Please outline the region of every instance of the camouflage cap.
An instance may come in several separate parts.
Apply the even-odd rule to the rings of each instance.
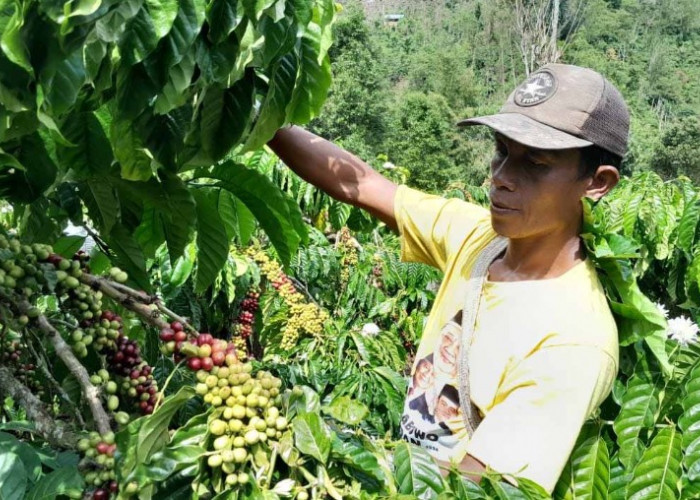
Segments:
[[[629,134],[629,112],[622,96],[615,86],[597,72],[583,67],[560,64],[547,64],[533,73],[513,91],[498,114],[461,120],[457,125],[485,125],[513,140],[529,147],[540,149],[562,149],[579,148],[596,145],[621,157],[626,154]]]

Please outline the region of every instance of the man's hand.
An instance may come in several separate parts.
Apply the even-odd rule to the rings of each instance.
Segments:
[[[470,455],[466,455],[460,464],[456,467],[460,474],[478,484],[480,483],[483,474],[486,470],[486,467],[479,461]],[[441,470],[441,473],[445,478],[454,467],[451,463],[443,461],[436,461]]]
[[[280,158],[288,166],[302,178],[341,202],[345,202],[366,210],[381,220],[393,229],[397,229],[393,206],[397,185],[375,171],[360,159],[330,142],[315,135],[299,127],[280,129],[268,145]]]

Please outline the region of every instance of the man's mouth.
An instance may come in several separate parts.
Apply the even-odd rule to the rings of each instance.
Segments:
[[[517,211],[517,209],[509,206],[508,205],[493,199],[491,199],[491,209],[498,212],[512,212]]]

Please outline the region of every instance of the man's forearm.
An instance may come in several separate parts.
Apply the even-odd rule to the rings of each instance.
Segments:
[[[281,160],[302,178],[340,201],[368,210],[392,227],[396,227],[393,215],[393,196],[396,189],[396,185],[378,173],[357,157],[328,141],[299,127],[292,127],[285,129],[281,129],[268,144]]]
[[[482,475],[486,470],[486,468],[481,462],[469,455],[467,455],[460,464],[456,467],[461,475],[473,481],[478,484],[481,481]],[[451,463],[443,461],[437,461],[443,476],[447,476],[453,467]]]

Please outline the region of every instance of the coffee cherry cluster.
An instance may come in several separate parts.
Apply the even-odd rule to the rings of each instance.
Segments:
[[[70,332],[69,341],[72,345],[72,349],[78,357],[85,357],[88,353],[87,347],[93,345],[95,338],[95,330],[90,327],[93,325],[93,318],[98,317],[102,314],[101,308],[103,304],[101,303],[102,293],[93,291],[89,286],[80,283],[74,288],[66,288],[67,295],[67,299],[63,302],[64,310],[71,313],[76,318],[81,320],[80,325],[84,328],[78,328]],[[105,343],[104,339],[93,347],[99,350]],[[65,283],[70,277],[58,282]],[[57,271],[58,274],[63,271]]]
[[[45,395],[44,386],[39,379],[35,364],[27,360],[27,353],[26,348],[20,339],[13,337],[14,332],[8,332],[10,333],[0,340],[0,366],[5,366],[11,369],[15,378],[29,388],[33,394],[41,398]]]
[[[236,329],[238,334],[245,339],[249,338],[252,332],[252,325],[254,321],[255,315],[259,308],[259,300],[260,294],[256,291],[249,291],[241,303],[241,309],[239,314],[235,321],[236,321]]]
[[[289,309],[286,323],[283,328],[281,345],[282,349],[292,349],[297,343],[300,336],[305,333],[317,337],[321,335],[324,323],[328,320],[328,313],[314,304],[307,302],[304,296],[295,289],[293,283],[282,270],[280,264],[261,251],[251,248],[249,254],[258,265],[265,276],[283,299]]]
[[[115,435],[111,432],[101,436],[95,432],[91,432],[88,438],[81,439],[78,443],[78,450],[83,453],[83,457],[79,463],[79,468],[86,483],[86,496],[96,500],[106,500],[118,493],[118,484],[116,480],[114,452],[116,452]]]
[[[208,372],[225,364],[227,356],[231,355],[236,360],[235,347],[233,344],[221,339],[215,339],[210,333],[200,333],[194,341],[194,343],[184,342],[180,347],[180,353],[187,356],[187,366],[193,371],[201,371]]]
[[[163,328],[159,335],[160,338],[163,343],[160,348],[162,353],[167,356],[173,355],[176,362],[179,362],[183,356],[180,351],[181,346],[187,339],[187,335],[181,322],[177,321],[173,321],[168,328]]]
[[[358,262],[357,242],[352,236],[348,228],[344,227],[339,231],[336,246],[341,253],[341,263],[340,280],[343,287],[347,285],[350,277],[351,270]]]
[[[75,287],[68,287],[65,282],[73,277],[68,277],[64,280],[59,280],[59,284],[64,285],[68,296],[63,305],[71,311],[76,318],[89,321],[99,317],[102,312],[101,305],[102,293],[99,291],[95,292],[87,285],[80,283]]]
[[[375,253],[373,256],[372,281],[372,285],[376,288],[381,289],[385,286],[381,278],[383,277],[382,259],[381,254]]]
[[[130,339],[121,333],[115,341],[115,348],[106,350],[106,359],[111,372],[121,377],[121,391],[133,400],[141,413],[147,415],[152,413],[157,400],[157,384],[152,374],[152,368],[140,357],[140,349],[136,341]]]
[[[102,388],[102,393],[105,404],[108,410],[115,412],[119,406],[119,398],[117,395],[119,388],[118,384],[114,381],[110,379],[110,375],[108,371],[104,369],[100,369],[98,372],[90,377],[90,381],[94,385]]]
[[[73,255],[72,260],[79,262],[81,270],[85,272],[90,272],[90,268],[89,263],[90,257],[84,250],[79,250]]]
[[[250,466],[259,468],[268,464],[270,449],[266,444],[269,440],[278,440],[288,425],[287,419],[279,411],[281,381],[267,372],[262,371],[253,376],[251,363],[242,363],[233,354],[226,355],[225,366],[214,366],[211,371],[199,370],[196,374],[197,381],[196,392],[204,398],[205,403],[212,405],[215,409],[210,419],[209,430],[213,438],[211,445],[214,452],[207,459],[207,465],[213,469],[221,469],[227,489],[233,488],[237,485],[245,485],[250,479]]]
[[[21,244],[18,239],[13,236],[0,235],[0,250],[2,254],[0,265],[0,290],[7,294],[17,294],[22,297],[29,298],[44,290],[48,282],[42,270],[42,263],[52,254],[49,246],[40,244],[26,245]]]
[[[15,364],[19,361],[22,354],[22,347],[19,340],[11,339],[4,339],[0,347],[0,364],[4,366],[4,365],[8,365]]]
[[[128,274],[119,268],[117,267],[112,267],[109,272],[109,275],[111,279],[119,283],[123,283],[127,281],[128,279]]]
[[[255,315],[259,308],[259,299],[260,295],[257,290],[250,290],[242,301],[240,307],[240,311],[234,323],[234,335],[232,340],[237,350],[239,356],[243,357],[247,355],[248,351],[248,340],[253,331],[253,326]]]
[[[414,319],[412,316],[408,316],[399,332],[400,337],[404,348],[410,355],[415,354],[415,345],[413,341]]]
[[[114,349],[116,340],[122,332],[122,318],[111,310],[106,310],[101,312],[98,318],[93,320],[84,320],[81,324],[84,334],[94,339],[94,347],[100,353],[106,349]]]

